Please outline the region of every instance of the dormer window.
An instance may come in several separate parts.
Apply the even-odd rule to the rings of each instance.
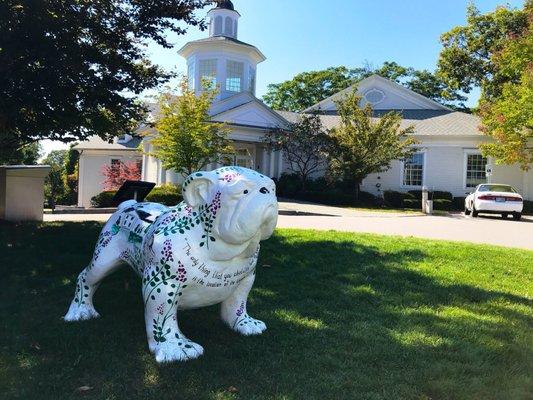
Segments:
[[[244,63],[235,61],[227,60],[227,71],[226,86],[226,90],[232,92],[242,92],[242,86],[244,70]]]

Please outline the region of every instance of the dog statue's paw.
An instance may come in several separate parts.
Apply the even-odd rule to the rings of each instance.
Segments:
[[[233,325],[233,329],[241,334],[246,336],[253,335],[258,335],[263,333],[267,328],[264,322],[253,318],[246,314],[237,319]]]
[[[63,318],[65,321],[70,322],[78,321],[87,320],[95,318],[99,318],[100,316],[93,306],[84,304],[79,305],[73,302],[70,307],[67,313]]]
[[[156,361],[160,363],[168,363],[178,361],[186,361],[195,359],[203,355],[204,350],[202,346],[189,340],[190,339],[184,338],[178,339],[178,338],[159,343],[155,349],[155,353]]]

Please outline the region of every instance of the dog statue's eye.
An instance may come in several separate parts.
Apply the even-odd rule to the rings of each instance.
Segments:
[[[249,193],[249,191],[248,190],[244,190],[244,193],[245,195]]]
[[[266,187],[262,187],[260,190],[260,193],[265,194],[270,193],[268,189]]]

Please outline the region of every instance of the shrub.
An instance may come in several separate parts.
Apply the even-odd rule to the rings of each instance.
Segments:
[[[283,173],[276,183],[277,194],[282,197],[292,197],[300,190],[301,186],[301,182],[296,174],[287,174]]]
[[[385,203],[388,206],[396,208],[404,208],[404,200],[418,200],[412,193],[406,192],[408,193],[394,191],[390,190],[386,190],[383,194]]]
[[[169,206],[174,206],[180,203],[182,200],[181,188],[179,186],[171,185],[165,185],[158,187],[154,188],[148,195],[144,201],[160,203]]]
[[[103,208],[116,206],[112,200],[117,191],[105,191],[91,198],[91,206],[97,208]]]
[[[405,208],[416,209],[420,210],[422,206],[421,207],[421,203],[422,203],[420,199],[404,199],[403,202],[403,207]]]
[[[453,211],[463,211],[464,209],[465,197],[454,197],[452,201],[452,205],[451,206]]]
[[[448,200],[451,202],[453,200],[453,196],[452,193],[445,191],[433,191],[433,200],[441,199]]]
[[[430,199],[436,200],[439,199],[444,199],[452,201],[453,197],[452,193],[445,191],[437,191],[439,190],[430,192]],[[411,190],[407,192],[411,194],[417,199],[421,200],[422,196],[422,190]]]
[[[436,210],[440,210],[447,211],[451,210],[452,205],[452,201],[447,199],[434,199],[433,202],[433,208]]]

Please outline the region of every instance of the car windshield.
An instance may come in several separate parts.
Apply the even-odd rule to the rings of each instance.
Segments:
[[[516,191],[511,186],[507,185],[494,185],[488,184],[486,185],[480,185],[479,189],[477,190],[480,192],[499,192],[516,193]]]

